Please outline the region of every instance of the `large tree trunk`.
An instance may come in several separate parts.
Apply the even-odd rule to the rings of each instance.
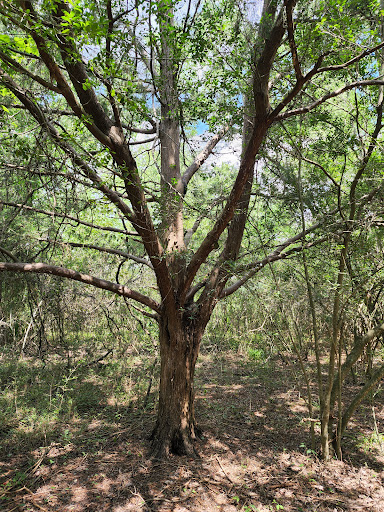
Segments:
[[[194,387],[193,382],[196,362],[199,351],[200,343],[204,329],[183,315],[184,318],[168,318],[164,315],[160,322],[160,342],[161,366],[159,400],[157,420],[151,437],[154,456],[161,458],[166,457],[171,453],[181,455],[197,455],[194,445],[197,433],[194,411]]]

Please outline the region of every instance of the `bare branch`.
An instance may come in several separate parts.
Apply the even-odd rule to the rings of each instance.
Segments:
[[[293,2],[286,2],[286,17],[287,25],[288,37],[292,58],[292,60],[296,76],[298,83],[303,77],[299,61],[297,52],[297,48],[294,36],[294,30],[292,13],[294,4]]]
[[[213,149],[229,130],[229,125],[225,125],[215,136],[213,136],[204,148],[196,157],[192,164],[185,170],[182,176],[182,182],[184,186],[184,194],[190,180],[193,176],[212,153]]]
[[[340,185],[327,171],[322,165],[315,161],[307,158],[300,154],[300,157],[306,162],[319,168],[333,184],[337,189],[338,190],[340,189]]]
[[[156,125],[151,128],[137,128],[124,124],[121,126],[131,132],[143,134],[156,134],[157,132]]]
[[[138,263],[143,264],[147,266],[152,269],[154,268],[151,262],[144,258],[142,258],[120,250],[109,248],[99,246],[90,244],[80,243],[66,241],[64,242],[60,242],[56,240],[48,239],[39,239],[40,241],[44,241],[61,245],[65,245],[76,248],[85,248],[116,255],[123,257],[123,258],[132,260]]]
[[[286,251],[283,249],[295,242],[293,242],[283,244],[272,253],[261,260],[249,265],[255,267],[247,273],[240,279],[223,290],[219,298],[220,299],[227,297],[236,291],[242,286],[264,267],[276,261],[282,260],[287,258],[295,253],[303,251],[328,240],[327,235],[315,241],[289,249]],[[303,234],[301,234],[289,240],[293,240],[298,238],[302,238]]]
[[[0,200],[0,204],[13,207],[36,212],[44,215],[49,216],[52,218],[57,217],[66,219],[77,224],[83,225],[94,229],[112,232],[119,233],[126,236],[134,236],[138,234],[134,232],[128,232],[122,229],[106,226],[102,226],[83,221],[76,217],[71,216],[66,214],[54,211],[48,211],[18,203]]]
[[[152,299],[138,292],[133,290],[126,286],[95,277],[87,274],[80,273],[68,268],[55,266],[43,263],[14,263],[0,262],[0,271],[6,271],[26,273],[38,273],[49,274],[81,282],[102,289],[109,291],[118,295],[132,299],[147,306],[158,313],[160,310],[160,305]]]
[[[359,61],[363,58],[371,54],[384,47],[384,42],[382,42],[374,47],[366,50],[357,56],[344,63],[344,64],[328,66],[324,67],[318,69],[317,73],[321,73],[329,71],[333,71],[345,69],[355,63]]]
[[[84,84],[86,73],[81,62],[66,62],[68,71],[72,76],[75,88],[82,101],[91,101],[84,108],[87,112],[92,104],[98,110],[93,113],[93,118],[98,124],[97,130],[108,129],[108,136],[103,134],[102,143],[109,148],[116,163],[121,169],[126,191],[134,211],[132,212],[127,203],[123,201],[119,195],[106,185],[104,181],[86,161],[80,157],[69,143],[61,137],[59,133],[42,111],[37,101],[30,92],[23,89],[6,73],[0,67],[0,80],[27,108],[31,114],[54,141],[71,159],[74,165],[79,168],[122,214],[125,218],[131,222],[141,237],[154,268],[164,301],[175,303],[172,291],[172,282],[166,262],[163,257],[163,248],[155,230],[147,205],[143,189],[134,159],[125,140],[123,132],[118,127],[111,124],[104,112],[99,111],[102,105],[93,103],[94,90],[88,93],[93,97],[82,96],[83,89],[76,81],[76,74],[81,84]],[[32,7],[30,2],[26,1],[23,5]],[[64,41],[62,50],[63,56],[66,50]],[[41,43],[43,52],[45,43],[43,39]],[[51,59],[48,54],[47,59]]]
[[[21,65],[20,63],[13,59],[8,55],[1,51],[0,52],[0,59],[4,62],[11,66],[16,70],[27,76],[44,87],[57,93],[60,93],[60,89],[41,77],[32,73]]]
[[[12,260],[15,262],[18,262],[18,259],[9,251],[3,247],[0,246],[0,252],[6,256],[7,256]]]
[[[360,87],[373,86],[377,85],[382,87],[384,84],[384,80],[375,79],[373,80],[357,81],[346,85],[334,91],[328,93],[323,96],[309,105],[288,111],[281,114],[276,115],[272,120],[272,122],[280,121],[297,115],[304,114],[313,110],[326,101],[354,88]],[[273,117],[273,112],[270,116]]]
[[[136,49],[140,56],[147,69],[150,73],[154,80],[154,83],[159,77],[159,76],[153,64],[153,60],[146,50],[142,43],[139,40],[136,35],[128,25],[127,29],[130,36],[136,45]]]
[[[196,232],[202,221],[206,217],[205,213],[202,213],[196,220],[191,228],[187,230],[184,236],[184,243],[187,248],[193,235]]]
[[[144,316],[158,321],[159,321],[159,317],[158,314],[156,314],[150,313],[141,308],[138,307],[132,304],[129,305]],[[134,318],[136,318],[135,316]]]
[[[157,136],[156,136],[143,140],[135,141],[127,143],[131,146],[132,145],[140,145],[145,144],[151,142],[152,142],[157,139]]]

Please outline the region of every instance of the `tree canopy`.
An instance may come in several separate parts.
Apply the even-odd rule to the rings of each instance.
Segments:
[[[239,2],[235,0],[210,1],[120,1],[0,0],[0,72],[3,144],[1,152],[0,204],[3,212],[0,271],[52,274],[101,288],[135,301],[141,313],[159,322],[162,367],[158,420],[152,436],[157,453],[192,453],[196,429],[193,406],[193,376],[201,339],[216,304],[238,290],[265,267],[325,242],[336,241],[343,247],[336,290],[342,287],[348,247],[359,220],[369,216],[378,224],[377,207],[383,188],[380,151],[383,97],[382,28],[383,7],[378,0],[367,3],[351,0]],[[111,255],[104,270],[83,268],[81,259],[72,258],[71,247]],[[231,151],[235,140],[240,141],[239,159],[220,163],[214,155],[223,144]],[[330,405],[333,373],[323,399]],[[145,285],[135,286],[136,272],[145,274]],[[334,317],[339,308],[336,292]]]

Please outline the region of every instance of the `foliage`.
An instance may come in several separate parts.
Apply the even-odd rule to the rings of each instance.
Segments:
[[[127,3],[111,0],[18,2],[0,1],[1,127],[4,142],[0,154],[0,251],[4,258],[0,265],[1,328],[4,346],[13,346],[19,354],[46,359],[47,353],[56,354],[71,368],[76,350],[84,350],[87,359],[96,351],[117,351],[125,357],[128,343],[156,356],[156,328],[158,324],[161,367],[159,411],[153,437],[159,454],[194,452],[193,377],[201,340],[210,348],[226,345],[259,361],[276,355],[297,357],[307,390],[310,415],[314,414],[312,394],[319,395],[323,453],[334,440],[341,457],[340,438],[356,402],[343,410],[340,385],[355,353],[369,351],[368,373],[379,378],[373,359],[382,322],[382,185],[383,34],[381,2],[372,0],[368,11],[360,1],[264,2],[256,14],[248,2],[171,2],[167,0]],[[57,385],[65,391],[52,401],[55,414],[66,404],[66,414],[95,407],[102,398],[93,382],[85,383],[75,404],[69,380]],[[241,148],[236,162],[214,158],[218,143],[231,150],[237,142]],[[317,390],[311,389],[306,360],[313,354],[317,362]],[[58,280],[62,277],[92,285],[92,292]],[[320,366],[327,359],[327,384],[323,387]],[[117,294],[110,301],[101,289]],[[338,426],[331,421],[338,406]],[[22,279],[6,271],[26,273]],[[176,413],[170,407],[184,403]],[[379,330],[368,340],[372,328]],[[210,130],[201,135],[201,125]]]

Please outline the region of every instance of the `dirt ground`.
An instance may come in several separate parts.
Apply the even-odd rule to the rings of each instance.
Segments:
[[[224,355],[200,357],[196,382],[196,414],[205,437],[198,442],[199,460],[176,456],[164,462],[149,458],[148,434],[154,421],[154,408],[119,409],[118,403],[114,405],[116,421],[110,422],[109,404],[101,404],[84,419],[58,425],[55,435],[18,447],[2,446],[0,462],[0,511],[49,512],[184,512],[351,511],[384,512],[384,456],[379,443],[373,443],[374,423],[371,404],[365,405],[351,424],[345,439],[343,460],[323,464],[310,448],[308,417],[303,394],[285,365],[280,361],[263,365],[248,362],[240,356]],[[377,394],[374,411],[379,432],[384,430],[384,398]]]

